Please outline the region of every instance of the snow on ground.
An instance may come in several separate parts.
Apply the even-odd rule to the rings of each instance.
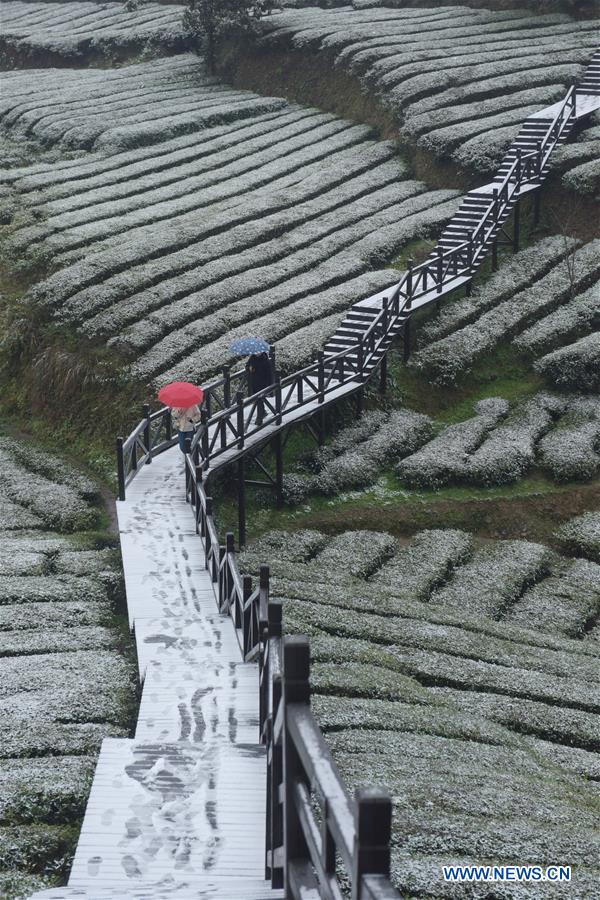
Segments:
[[[187,41],[182,24],[183,5],[164,5],[150,2],[136,5],[119,2],[23,2],[19,0],[4,0],[0,22],[0,64],[7,68],[19,66],[38,67],[42,65],[88,65],[92,62],[108,62],[135,55],[142,57],[165,55],[185,49]]]
[[[589,481],[600,472],[600,403],[596,397],[565,393],[540,392],[527,399],[510,404],[501,397],[484,399],[474,404],[472,417],[447,425],[405,408],[391,412],[376,410],[369,412],[357,422],[341,429],[328,444],[316,452],[306,454],[298,460],[297,471],[284,475],[284,496],[289,505],[301,504],[311,492],[330,495],[371,487],[393,466],[399,487],[415,490],[437,490],[446,486],[467,485],[487,487],[514,483],[533,471],[542,471],[558,482]]]
[[[202,62],[190,54],[112,70],[11,72],[0,106],[0,125],[7,134],[34,139],[55,150],[90,148],[74,158],[9,169],[2,177],[7,205],[17,211],[6,233],[6,245],[15,257],[51,261],[56,271],[31,290],[31,298],[58,321],[74,325],[94,339],[105,340],[129,356],[131,373],[148,381],[168,381],[174,376],[201,380],[221,368],[229,341],[250,329],[284,345],[283,361],[288,369],[302,364],[322,341],[321,323],[342,315],[351,303],[392,283],[394,274],[383,268],[410,239],[436,234],[456,210],[457,191],[430,189],[409,177],[391,142],[374,142],[370,129],[313,109],[229,88],[202,74]],[[305,328],[300,346],[294,343],[295,335]]]
[[[589,560],[563,558],[544,546],[524,541],[495,541],[481,545],[465,532],[444,529],[417,533],[407,545],[398,546],[388,534],[352,531],[333,537],[316,532],[268,533],[239,557],[245,571],[256,572],[261,561],[272,561],[273,593],[283,599],[285,632],[309,634],[312,651],[312,705],[348,786],[379,782],[390,786],[394,799],[393,872],[397,887],[407,896],[446,897],[441,877],[441,864],[508,861],[548,863],[568,855],[580,896],[592,896],[598,879],[597,794],[594,781],[600,773],[597,716],[600,704],[597,642],[580,638],[600,614],[600,567]],[[528,888],[510,888],[514,898],[529,897]]]
[[[572,390],[596,392],[598,387],[598,336],[596,332],[600,318],[600,241],[596,240],[580,246],[567,238],[553,237],[543,240],[518,254],[481,286],[476,287],[470,298],[450,304],[439,318],[423,329],[421,340],[425,345],[412,356],[409,365],[433,383],[447,385],[465,378],[479,361],[502,343],[512,340],[518,351],[526,356],[551,385]]]
[[[91,781],[96,755],[103,737],[111,735],[125,736],[134,698],[132,666],[120,650],[124,640],[115,625],[115,603],[120,587],[119,560],[113,548],[97,548],[85,530],[99,526],[98,487],[65,461],[22,441],[2,436],[0,440],[0,489],[3,498],[0,528],[0,794],[0,896],[27,896],[33,889],[67,873]]]
[[[374,95],[398,123],[402,136],[441,159],[450,159],[468,171],[493,172],[525,117],[564,96],[565,88],[580,75],[597,45],[598,21],[575,22],[560,14],[539,15],[525,10],[470,9],[460,5],[418,9],[357,2],[338,9],[288,9],[270,18],[264,46],[280,50],[293,49],[312,56],[326,55],[334,67],[356,77],[362,89]],[[563,157],[562,168],[578,167],[566,177],[579,192],[593,192],[592,179],[597,184],[597,159],[584,162]]]

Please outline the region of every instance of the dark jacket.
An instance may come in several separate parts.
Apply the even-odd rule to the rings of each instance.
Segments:
[[[258,354],[252,354],[248,359],[246,366],[248,385],[248,391],[250,395],[258,392],[270,386],[273,382],[273,374],[271,365],[271,361],[267,353],[262,353]]]

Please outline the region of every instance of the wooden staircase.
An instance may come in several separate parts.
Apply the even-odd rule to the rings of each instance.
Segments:
[[[578,84],[576,91],[577,95],[589,95],[600,96],[600,49],[595,51],[582,79]]]

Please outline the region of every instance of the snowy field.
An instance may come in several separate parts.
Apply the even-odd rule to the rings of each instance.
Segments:
[[[153,388],[175,378],[206,381],[228,360],[227,345],[250,331],[276,344],[282,370],[298,369],[328,339],[352,303],[394,283],[390,265],[411,242],[436,237],[458,207],[459,193],[417,182],[392,141],[378,141],[368,126],[276,97],[233,88],[205,74],[201,59],[185,51],[180,6],[159,4],[3,2],[0,43],[5,69],[0,104],[0,250],[18,272],[36,282],[25,295],[37,317],[115,351],[115,371]],[[441,863],[492,860],[576,865],[577,896],[592,898],[600,875],[598,845],[600,590],[600,515],[587,512],[559,527],[548,546],[524,540],[483,541],[473,534],[442,528],[399,541],[387,533],[270,533],[239,557],[245,572],[270,563],[275,596],[283,598],[286,631],[311,635],[314,708],[348,784],[387,783],[394,794],[394,879],[405,896],[465,897],[438,882]],[[119,560],[102,542],[97,487],[62,460],[0,436],[0,722],[0,897],[66,874],[101,737],[127,735],[135,681],[114,607],[121,587]],[[374,484],[385,471],[405,490],[508,486],[537,471],[559,484],[590,481],[600,474],[600,244],[550,235],[504,262],[498,272],[418,327],[412,372],[442,389],[460,387],[488,357],[509,344],[540,382],[526,399],[487,398],[451,425],[409,408],[371,410],[306,460],[304,471],[285,478],[286,497],[297,504],[313,492],[330,497]],[[405,143],[484,180],[527,116],[558,99],[583,69],[597,43],[597,24],[551,15],[452,7],[398,9],[360,0],[352,7],[288,9],[271,17],[264,47],[326,57],[387,108]],[[598,118],[554,160],[565,186],[588,198],[598,192]],[[518,898],[556,896],[538,885],[519,889]]]
[[[293,49],[308,54],[327,55],[333,67],[357,78],[362,90],[374,96],[398,123],[402,137],[422,150],[451,161],[466,171],[488,174],[496,168],[524,118],[562,97],[567,88],[581,73],[598,43],[598,20],[575,22],[564,14],[540,15],[515,9],[496,11],[455,6],[398,9],[358,0],[354,5],[328,10],[311,7],[283,11],[269,20],[270,33],[262,43],[271,49]],[[577,151],[566,151],[561,160],[566,184],[580,193],[595,194],[600,174],[595,123],[582,137]]]
[[[435,384],[448,385],[468,376],[474,365],[504,342],[512,341],[516,349],[531,361],[533,368],[545,377],[550,385],[571,390],[586,390],[597,394],[600,387],[600,343],[597,329],[600,318],[600,241],[596,240],[584,245],[563,237],[552,237],[539,242],[515,256],[467,299],[462,299],[447,306],[440,316],[423,329],[421,339],[426,345],[411,358],[410,366]]]
[[[390,412],[370,411],[355,424],[341,430],[330,443],[317,452],[305,454],[299,473],[284,475],[284,491],[286,502],[293,506],[302,503],[312,492],[334,497],[342,492],[366,488],[376,483],[385,470],[394,469],[398,486],[418,491],[461,485],[492,487],[515,483],[528,474],[541,471],[558,483],[589,481],[600,474],[600,401],[597,396],[562,393],[541,392],[511,405],[500,396],[475,402],[472,417],[448,426],[407,408]]]
[[[74,325],[91,338],[106,340],[130,358],[129,372],[146,381],[166,381],[175,376],[203,380],[222,365],[229,342],[250,329],[279,344],[281,363],[287,370],[302,364],[327,338],[351,303],[390,284],[395,278],[384,266],[412,238],[436,235],[457,207],[457,191],[431,190],[408,176],[391,143],[373,141],[369,128],[312,109],[227,88],[202,74],[200,61],[187,55],[110,71],[10,73],[0,107],[1,126],[13,138],[33,139],[55,150],[89,148],[72,159],[10,169],[2,176],[5,208],[14,216],[5,240],[12,256],[49,261],[59,270],[35,287],[30,295],[58,321]]]
[[[348,532],[332,538],[316,531],[267,533],[240,558],[244,569],[254,573],[262,560],[270,559],[274,591],[283,600],[285,631],[310,635],[313,661],[313,707],[343,774],[350,786],[371,782],[389,784],[394,798],[393,872],[396,884],[406,896],[463,897],[442,885],[441,864],[500,863],[508,859],[545,864],[567,857],[575,868],[577,896],[592,897],[598,878],[597,792],[593,782],[600,774],[597,716],[600,707],[599,646],[593,635],[582,636],[587,620],[600,612],[600,566],[583,555],[565,557],[545,546],[525,541],[478,542],[471,535],[456,530],[421,531],[400,547],[391,536],[377,532]],[[522,885],[514,897],[555,897],[537,884],[532,894]]]
[[[0,746],[0,897],[11,896],[14,888],[27,897],[30,890],[67,873],[77,836],[77,822],[83,815],[99,746],[104,736],[125,736],[133,702],[133,670],[118,649],[122,639],[114,625],[114,606],[121,579],[114,550],[99,548],[91,532],[99,527],[98,489],[95,483],[58,458],[7,437],[0,437],[0,712],[2,740]]]
[[[38,67],[46,64],[78,66],[101,61],[108,62],[130,56],[150,56],[165,55],[185,49],[187,41],[182,25],[183,5],[164,6],[157,3],[144,3],[128,9],[124,2],[22,2],[18,0],[3,0],[0,21],[0,65],[8,69],[19,66]]]

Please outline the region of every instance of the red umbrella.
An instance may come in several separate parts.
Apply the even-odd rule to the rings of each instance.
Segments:
[[[173,382],[159,389],[158,396],[158,400],[169,407],[188,408],[202,402],[204,394],[202,389],[188,382]]]

